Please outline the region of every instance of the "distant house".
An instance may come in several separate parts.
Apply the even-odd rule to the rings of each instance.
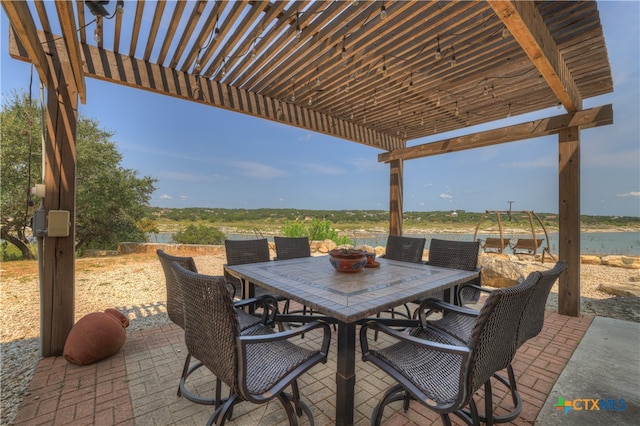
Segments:
[[[452,211],[454,212],[451,212],[450,216],[453,217],[458,217],[458,213],[456,211]]]

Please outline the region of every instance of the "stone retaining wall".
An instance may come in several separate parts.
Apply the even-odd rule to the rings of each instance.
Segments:
[[[224,245],[204,245],[182,244],[138,243],[119,243],[117,252],[120,254],[141,253],[155,253],[158,248],[172,254],[189,256],[210,254],[215,255],[225,255]],[[635,269],[640,269],[640,257],[636,256],[614,255],[605,255],[601,256],[593,255],[581,255],[581,263]],[[310,242],[312,254],[325,254],[337,246],[332,240],[326,240],[324,241],[314,241]],[[383,255],[385,251],[384,247],[379,246],[375,247],[365,247],[370,251],[375,251],[377,256]],[[506,257],[515,256],[516,260],[521,258],[519,256],[507,254],[499,255],[495,255],[481,254],[488,256],[495,256]],[[272,257],[275,256],[275,251],[274,242],[269,242]],[[428,259],[428,250],[425,250],[424,258]],[[527,256],[528,259],[533,259],[533,256]],[[550,259],[545,262],[553,261]]]

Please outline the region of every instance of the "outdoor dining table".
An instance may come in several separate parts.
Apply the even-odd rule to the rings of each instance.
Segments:
[[[254,285],[260,286],[274,293],[296,301],[335,320],[338,326],[337,337],[336,406],[335,420],[337,425],[352,425],[354,417],[355,364],[356,360],[356,327],[358,322],[389,309],[454,287],[478,276],[478,271],[467,271],[378,258],[380,266],[376,268],[366,268],[360,272],[352,273],[337,272],[331,265],[328,256],[314,256],[303,258],[236,265],[225,265],[225,269],[243,282],[243,297],[252,297]]]

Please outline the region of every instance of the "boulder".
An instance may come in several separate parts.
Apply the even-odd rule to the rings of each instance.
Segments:
[[[607,256],[604,256],[600,259],[603,265],[618,267],[633,269],[640,269],[640,257],[627,256],[621,255],[611,255]]]
[[[497,256],[481,256],[478,263],[482,270],[482,285],[485,286],[501,288],[504,287],[509,287],[517,284],[519,280],[523,276],[522,269],[517,262]]]
[[[592,255],[581,255],[581,264],[599,265],[601,264],[601,260],[600,256]]]
[[[640,284],[633,282],[627,283],[613,283],[601,284],[598,286],[598,290],[611,295],[623,297],[640,297]]]
[[[517,256],[506,254],[481,254],[478,261],[478,266],[482,268],[482,285],[492,287],[509,287],[515,285],[521,280],[525,278],[532,272],[538,270],[546,270],[553,266],[553,264],[547,263],[543,264],[535,262],[518,261]]]
[[[310,242],[311,252],[316,253],[326,254],[337,247],[336,243],[331,240],[315,240]]]

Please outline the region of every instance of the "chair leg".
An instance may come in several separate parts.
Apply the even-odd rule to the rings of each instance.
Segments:
[[[487,426],[493,426],[494,422],[493,410],[492,391],[491,383],[490,379],[484,384],[485,402],[485,410],[486,422]],[[476,418],[478,417],[476,411]]]
[[[510,389],[512,394],[512,398],[514,406],[518,406],[519,402],[518,401],[519,398],[517,396],[518,394],[517,389],[517,385],[513,368],[511,364],[509,364],[507,368],[507,371],[509,379]]]
[[[277,395],[277,398],[281,403],[287,414],[289,421],[290,426],[298,426],[298,422],[297,417],[290,400],[286,393],[282,392]]]
[[[185,361],[182,372],[181,379],[182,380],[186,380],[187,374],[189,367],[191,356],[190,352],[188,352]],[[182,393],[180,384],[179,383],[177,394],[177,396],[182,396]]]
[[[379,426],[381,422],[383,415],[384,407],[391,402],[399,400],[404,400],[405,396],[404,393],[404,389],[401,385],[397,384],[387,390],[380,401],[375,407],[372,413],[371,420],[371,426]]]
[[[378,335],[379,333],[377,329],[375,330],[374,331],[374,341],[378,342],[377,341],[378,339]],[[381,313],[377,313],[376,316],[376,318],[381,318]],[[372,423],[373,425],[373,421],[372,419]]]
[[[207,405],[215,405],[217,398],[205,398],[198,395],[189,391],[186,386],[186,381],[189,376],[196,370],[202,367],[204,365],[200,362],[191,367],[190,365],[191,357],[190,353],[189,353],[185,362],[182,375],[180,379],[179,385],[178,396],[183,396],[190,401],[200,404]]]
[[[302,410],[300,407],[300,395],[297,380],[294,380],[291,385],[292,387],[292,398],[296,414],[300,417],[302,414]]]
[[[221,390],[222,384],[220,379],[216,377],[216,385],[215,404],[215,409],[217,410],[220,406],[223,401],[222,402],[221,395]]]
[[[207,426],[211,426],[215,423],[217,426],[221,426],[225,424],[226,420],[230,417],[233,407],[239,400],[237,395],[230,395],[230,396],[223,405],[217,408],[207,422]]]
[[[441,416],[441,418],[443,425],[447,426],[451,426],[451,421],[449,415],[445,413],[442,413]]]
[[[511,394],[514,407],[509,413],[502,415],[493,417],[493,423],[505,423],[510,422],[519,417],[522,410],[522,398],[517,390],[515,374],[511,363],[507,368],[508,380],[495,373],[494,378],[508,388]]]

